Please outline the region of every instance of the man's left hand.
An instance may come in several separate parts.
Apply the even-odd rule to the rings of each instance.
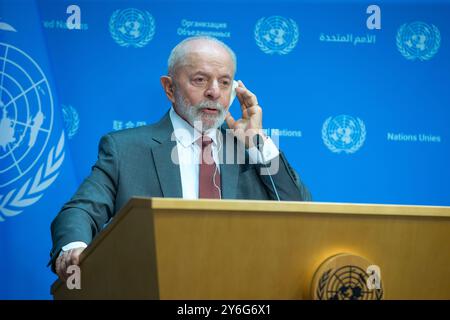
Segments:
[[[235,136],[243,143],[245,143],[246,148],[254,147],[253,137],[259,133],[264,139],[265,136],[262,130],[262,109],[258,104],[256,95],[246,88],[242,81],[239,80],[236,90],[236,95],[240,103],[242,115],[242,118],[235,120],[229,111],[225,119],[230,129],[232,129]]]

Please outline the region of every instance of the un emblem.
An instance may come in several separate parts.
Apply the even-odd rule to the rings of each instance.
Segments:
[[[363,121],[348,115],[339,115],[339,116],[327,118],[322,127],[322,138],[324,143],[332,152],[339,153],[343,152],[348,153],[355,153],[363,144],[366,137],[366,130]]]
[[[78,131],[79,129],[80,122],[79,115],[77,111],[73,106],[69,105],[62,105],[62,111],[63,117],[66,133],[69,139],[72,139]]]
[[[52,93],[47,78],[38,64],[25,52],[11,45],[4,43],[0,43],[0,63],[3,67],[0,71],[1,84],[0,91],[0,221],[4,221],[4,218],[14,216],[20,213],[27,207],[35,203],[42,197],[43,193],[56,179],[64,159],[64,133],[62,133],[56,145],[48,146],[51,139],[54,119],[53,100]]]
[[[325,260],[316,271],[312,281],[311,292],[313,299],[318,300],[382,300],[384,292],[381,280],[381,272],[379,267],[370,263],[367,259],[357,255],[343,253],[331,257]],[[374,274],[374,269],[379,274]],[[372,278],[376,279],[373,282]]]
[[[411,23],[404,23],[398,30],[396,40],[397,48],[404,57],[409,60],[414,60],[418,59],[422,61],[431,59],[437,52],[440,46],[441,38],[439,30],[436,26],[427,24],[422,22],[415,22]]]
[[[256,43],[263,52],[267,54],[274,54],[274,53],[282,55],[287,54],[294,49],[298,41],[299,35],[298,26],[294,20],[285,18],[280,16],[272,16],[268,18],[262,18],[258,20],[255,26],[254,33]]]
[[[109,30],[113,39],[121,46],[127,47],[132,46],[130,47],[141,48],[148,44],[152,39],[155,33],[155,20],[151,14],[147,11],[143,11],[133,8],[129,8],[122,10],[116,10],[112,15],[109,22]]]

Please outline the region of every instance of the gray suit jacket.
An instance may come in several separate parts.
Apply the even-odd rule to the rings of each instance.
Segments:
[[[98,159],[89,175],[80,186],[77,192],[63,207],[51,225],[53,245],[50,264],[53,266],[62,246],[74,241],[82,241],[89,244],[96,235],[104,226],[126,203],[132,196],[157,197],[169,197],[182,198],[181,180],[179,167],[171,161],[171,153],[176,144],[171,138],[173,128],[168,112],[157,124],[107,134],[100,140]],[[239,199],[272,200],[276,199],[270,179],[267,175],[260,175],[260,165],[248,164],[220,164],[222,199]],[[281,200],[299,201],[311,200],[311,196],[281,152],[280,152],[278,173],[272,176]],[[223,138],[223,151],[227,150],[226,145],[227,139]],[[232,137],[233,144],[237,145],[237,140]],[[221,128],[224,135],[226,126]]]

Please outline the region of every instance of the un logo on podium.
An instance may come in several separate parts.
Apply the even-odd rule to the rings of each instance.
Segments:
[[[366,137],[366,131],[365,126],[362,120],[348,115],[339,115],[339,116],[327,118],[322,127],[322,138],[324,143],[330,151],[337,153],[345,152],[346,153],[353,153],[360,149],[364,142]]]
[[[3,67],[0,71],[0,200],[0,222],[6,217],[15,216],[40,199],[43,193],[56,179],[64,159],[64,133],[60,134],[59,142],[48,150],[48,145],[52,135],[54,116],[52,93],[47,79],[41,68],[30,56],[20,49],[5,43],[0,43],[0,63]]]
[[[417,21],[417,22],[403,24],[399,29],[397,33],[396,40],[397,47],[400,53],[408,60],[418,60],[422,61],[431,59],[437,52],[440,46],[441,40],[441,36],[439,30],[436,26]]]
[[[116,10],[112,15],[109,22],[109,30],[113,39],[121,46],[140,48],[145,46],[152,40],[155,33],[155,20],[151,14],[147,11],[143,11],[133,8],[130,8],[122,10]]]
[[[367,259],[357,255],[344,253],[330,257],[323,262],[316,271],[313,278],[311,289],[312,298],[316,300],[381,300],[384,293],[381,278],[381,272],[379,267],[370,263]]]
[[[262,18],[258,20],[255,26],[254,34],[256,43],[263,52],[267,54],[278,54],[283,55],[287,54],[294,49],[298,41],[299,35],[298,26],[294,20],[285,18],[280,16],[272,16],[268,18]]]

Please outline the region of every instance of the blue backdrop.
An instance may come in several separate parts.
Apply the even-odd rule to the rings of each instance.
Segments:
[[[450,205],[450,144],[450,58],[450,1],[444,1],[300,1],[92,1],[10,1],[0,0],[0,298],[50,298],[49,288],[55,277],[46,266],[51,246],[49,224],[88,173],[96,158],[99,138],[107,132],[154,123],[171,107],[160,86],[159,77],[166,73],[168,55],[175,44],[188,36],[201,34],[216,36],[235,50],[239,61],[236,79],[240,79],[257,95],[264,112],[264,126],[270,134],[279,136],[279,144],[312,192],[314,201],[432,205]],[[236,118],[240,111],[237,100],[231,110]]]

